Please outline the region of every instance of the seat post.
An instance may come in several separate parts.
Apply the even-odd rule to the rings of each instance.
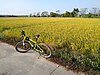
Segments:
[[[36,38],[36,43],[38,39],[39,38]]]
[[[36,42],[37,42],[40,35],[36,35]]]

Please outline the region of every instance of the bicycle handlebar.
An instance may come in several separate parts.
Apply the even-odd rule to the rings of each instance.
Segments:
[[[22,30],[21,35],[25,36],[25,31]]]
[[[25,31],[23,29],[21,32],[22,37],[26,36],[25,33]],[[36,41],[37,41],[40,35],[38,34],[36,35],[35,36]],[[27,38],[26,37],[26,39],[27,39]]]

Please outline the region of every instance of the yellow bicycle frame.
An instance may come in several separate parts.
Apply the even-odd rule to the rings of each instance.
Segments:
[[[25,41],[27,41],[34,50],[38,52],[44,52],[43,49],[41,49],[37,42],[31,39],[27,40],[26,40],[26,36],[24,36],[23,43]],[[39,50],[35,47],[37,47],[41,50]],[[35,45],[32,44],[33,42],[34,44]],[[31,44],[31,42],[32,42],[32,43]]]

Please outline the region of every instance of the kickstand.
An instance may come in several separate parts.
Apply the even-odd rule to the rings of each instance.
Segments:
[[[41,54],[39,52],[38,60],[40,58]]]

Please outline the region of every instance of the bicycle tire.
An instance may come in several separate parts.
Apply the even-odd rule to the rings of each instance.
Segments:
[[[43,52],[40,52],[40,55],[46,58],[52,57],[51,56],[51,50],[49,46],[47,44],[43,43],[39,43],[39,47],[41,48],[40,51],[42,48]]]
[[[23,46],[23,41],[21,41],[17,43],[15,47],[16,51],[21,52],[19,53],[24,53],[28,52],[31,48],[30,44],[26,41],[25,41]]]

